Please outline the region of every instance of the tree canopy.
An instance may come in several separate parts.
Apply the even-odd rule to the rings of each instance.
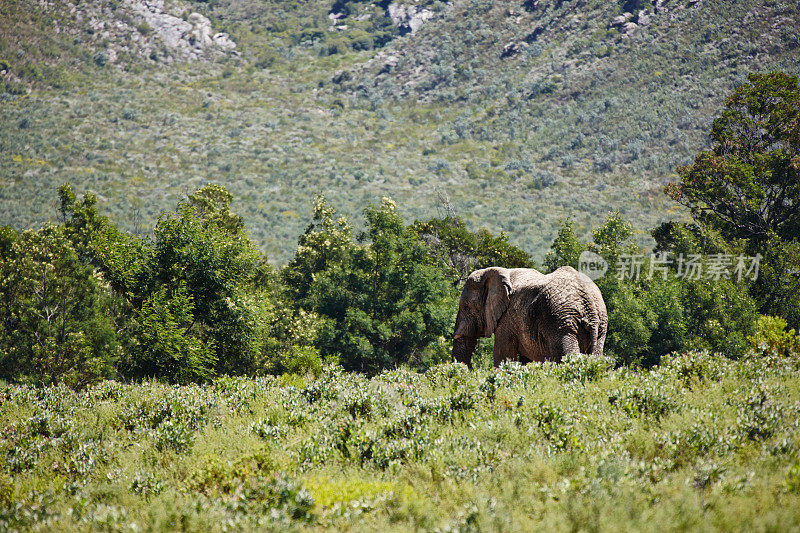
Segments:
[[[690,208],[693,216],[701,222],[719,229],[729,239],[745,239],[763,244],[773,234],[783,239],[792,239],[800,235],[800,88],[797,77],[778,72],[766,74],[754,74],[726,100],[725,108],[713,123],[710,133],[713,146],[696,157],[693,164],[677,168],[682,181],[667,186],[666,191],[674,200]]]

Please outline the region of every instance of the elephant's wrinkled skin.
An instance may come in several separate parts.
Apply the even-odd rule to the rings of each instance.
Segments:
[[[525,362],[532,361],[559,361],[566,355],[578,352],[586,354],[602,355],[607,328],[607,311],[600,290],[587,276],[570,267],[562,267],[550,274],[545,275],[533,269],[510,269],[493,267],[472,272],[468,277],[461,296],[454,334],[453,356],[455,360],[471,366],[471,359],[479,337],[489,337],[494,334],[494,366],[506,360]]]

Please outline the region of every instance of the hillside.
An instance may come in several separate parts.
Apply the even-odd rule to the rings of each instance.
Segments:
[[[133,0],[80,3],[8,1],[0,7],[0,61],[4,70],[0,135],[0,223],[29,228],[56,216],[56,188],[68,180],[80,191],[95,190],[114,219],[129,229],[149,230],[165,207],[207,181],[221,183],[231,191],[251,233],[273,261],[286,262],[309,218],[313,196],[321,190],[344,214],[357,214],[363,205],[390,194],[412,219],[435,216],[439,193],[445,194],[471,226],[508,231],[512,241],[541,259],[562,218],[573,216],[582,235],[611,209],[617,209],[639,229],[639,242],[657,221],[683,216],[660,192],[674,170],[707,144],[708,125],[728,92],[750,72],[780,69],[796,73],[800,7],[794,2],[625,1],[469,1],[371,4],[363,2],[142,1]]]

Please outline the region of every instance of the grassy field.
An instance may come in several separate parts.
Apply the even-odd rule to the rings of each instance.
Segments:
[[[61,387],[39,389],[0,384],[0,529],[139,531],[146,530],[318,530],[553,531],[650,531],[719,530],[788,531],[800,528],[800,383],[798,359],[767,356],[735,361],[702,352],[666,358],[655,370],[612,369],[606,359],[573,358],[561,365],[515,365],[471,371],[457,364],[439,365],[422,374],[397,369],[370,379],[328,368],[318,377],[223,378],[202,386],[169,387],[158,383],[126,384],[107,382],[78,393]]]

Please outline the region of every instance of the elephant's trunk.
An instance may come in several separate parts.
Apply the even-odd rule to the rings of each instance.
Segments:
[[[477,337],[470,337],[460,336],[454,340],[452,353],[455,361],[466,364],[471,369],[471,362],[473,353],[477,344]]]

